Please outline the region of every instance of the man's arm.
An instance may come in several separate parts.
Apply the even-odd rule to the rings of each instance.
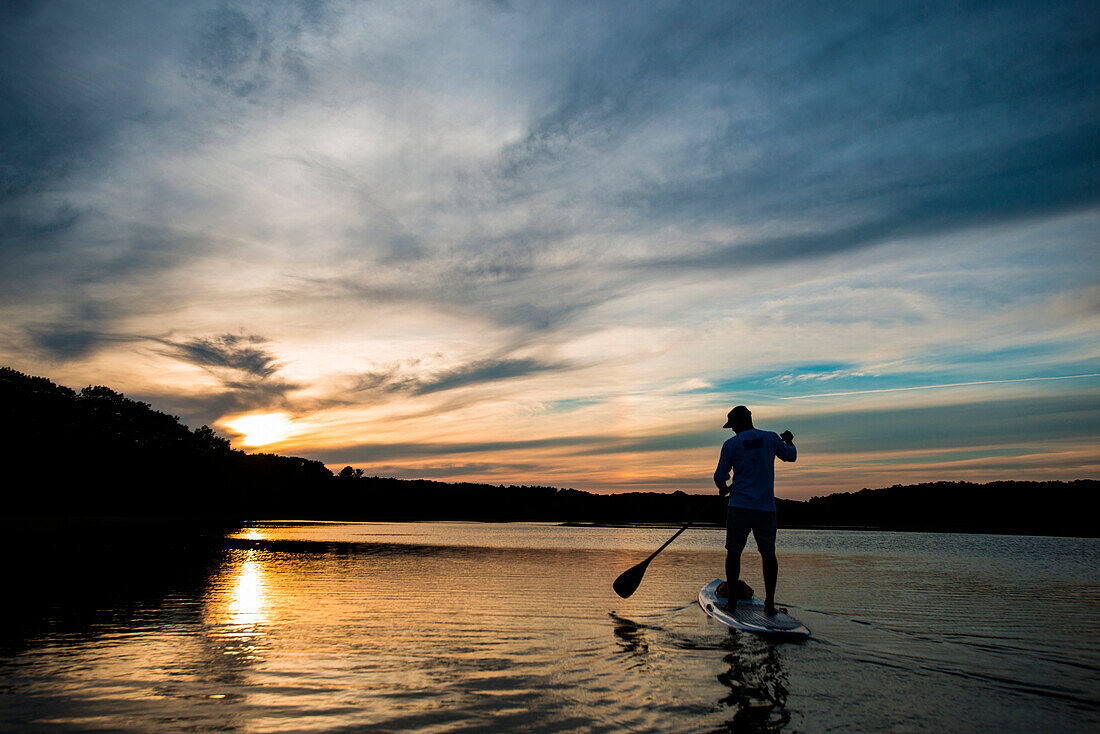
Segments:
[[[795,462],[797,458],[797,450],[793,443],[793,435],[788,429],[780,435],[781,443],[777,444],[776,449],[776,454],[783,462]]]
[[[730,487],[726,483],[729,478],[732,465],[732,452],[728,442],[723,444],[720,454],[719,462],[713,476],[714,482],[719,491],[720,495],[724,496],[730,491]]]

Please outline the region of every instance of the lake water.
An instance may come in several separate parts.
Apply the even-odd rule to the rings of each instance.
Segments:
[[[627,601],[614,596],[610,582],[672,535],[666,528],[578,528],[531,524],[423,523],[282,523],[246,528],[199,558],[175,559],[159,573],[155,556],[136,566],[90,571],[74,553],[74,573],[38,571],[38,582],[7,601],[24,612],[7,624],[0,664],[0,729],[7,731],[475,732],[978,731],[1098,731],[1100,717],[1100,541],[1090,539],[831,531],[780,531],[780,601],[814,630],[806,643],[775,642],[727,629],[707,619],[694,602],[700,586],[722,574],[722,530],[692,528],[651,564],[639,591]],[[758,559],[751,539],[742,565],[748,583],[762,590]]]

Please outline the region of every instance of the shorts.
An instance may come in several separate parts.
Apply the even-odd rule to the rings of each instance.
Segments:
[[[725,548],[731,552],[740,553],[744,550],[750,529],[751,530],[759,551],[763,555],[774,555],[777,530],[776,512],[756,510],[734,507],[728,507],[727,514],[727,530]]]

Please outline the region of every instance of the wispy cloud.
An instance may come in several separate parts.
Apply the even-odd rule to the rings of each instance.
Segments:
[[[779,400],[793,400],[860,395],[921,390],[939,390],[957,387],[963,387],[1045,381],[1070,380],[1100,377],[1100,373],[1088,373],[1084,374],[1040,377],[1031,377],[1010,379],[990,380],[898,387],[811,394],[792,396],[778,396]]]
[[[209,337],[194,337],[179,341],[163,338],[152,340],[161,345],[156,351],[172,359],[197,366],[215,378],[217,388],[208,388],[196,394],[190,391],[168,398],[168,402],[188,415],[201,411],[208,415],[202,422],[213,422],[209,417],[223,416],[227,413],[247,412],[290,405],[287,395],[301,389],[301,385],[288,381],[279,374],[282,365],[268,347],[269,339],[256,335],[223,334]]]
[[[399,366],[383,371],[364,373],[356,379],[356,389],[362,391],[406,392],[415,396],[462,388],[485,383],[497,383],[504,380],[522,377],[548,371],[565,369],[566,365],[527,358],[504,357],[478,360],[422,376],[415,376]]]
[[[177,343],[165,340],[166,348],[162,351],[169,356],[195,364],[201,367],[222,368],[239,372],[252,377],[267,378],[275,374],[279,366],[274,356],[262,346],[269,341],[266,338],[254,335],[243,335],[225,334],[213,337],[197,337]]]

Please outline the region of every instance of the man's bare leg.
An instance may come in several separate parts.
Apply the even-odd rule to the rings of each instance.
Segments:
[[[735,609],[737,600],[737,593],[740,567],[741,553],[734,553],[728,550],[726,559],[727,593],[728,594],[726,608],[731,611]]]
[[[773,554],[761,554],[763,575],[764,579],[766,596],[765,599],[765,613],[769,615],[775,615],[777,610],[775,606],[775,591],[777,582],[778,568],[777,557]]]

